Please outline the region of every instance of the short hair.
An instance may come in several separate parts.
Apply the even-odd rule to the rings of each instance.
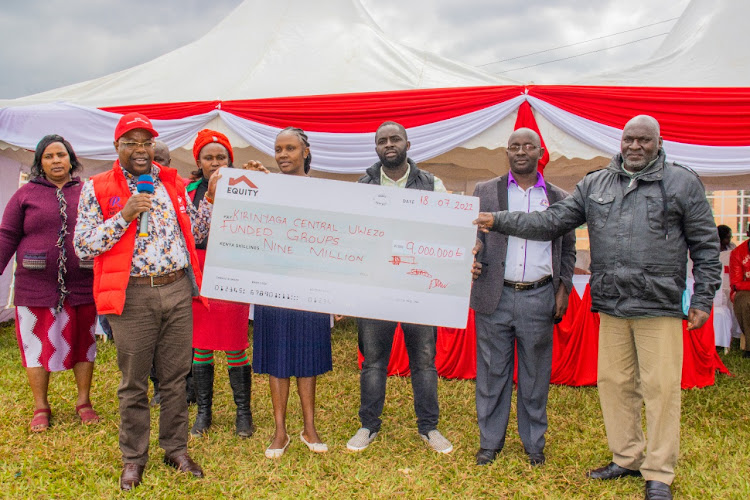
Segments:
[[[69,156],[71,167],[70,173],[71,175],[82,167],[70,143],[61,136],[56,134],[51,134],[43,137],[36,146],[33,163],[30,168],[29,178],[32,179],[40,177],[44,177],[44,173],[41,160],[45,150],[50,145],[57,142],[62,143],[66,149]]]
[[[386,126],[396,126],[404,135],[404,139],[408,141],[408,137],[407,132],[404,126],[394,121],[385,121],[379,125],[376,131],[376,132],[380,130],[382,128]]]
[[[290,126],[281,130],[277,135],[277,137],[284,133],[288,132],[292,133],[297,136],[301,143],[307,148],[311,147],[310,146],[309,140],[307,135],[302,128],[294,127]],[[312,156],[310,152],[304,162],[304,171],[306,175],[309,171],[311,166]]]
[[[725,238],[731,236],[732,231],[730,227],[722,224],[717,226],[718,233],[719,237],[720,240]]]

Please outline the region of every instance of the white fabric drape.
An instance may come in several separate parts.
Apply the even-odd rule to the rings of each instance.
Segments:
[[[750,146],[730,147],[700,146],[664,140],[663,144],[668,160],[677,162],[690,167],[700,175],[737,175],[750,173]],[[564,132],[593,147],[613,155],[620,151],[620,142],[622,130],[592,121],[563,110],[532,96],[527,96],[532,107],[553,124]]]
[[[410,128],[408,134],[411,145],[409,156],[417,162],[427,160],[453,149],[503,119],[516,109],[524,97],[518,97],[478,111],[446,120]],[[339,133],[307,132],[311,146],[312,168],[321,171],[332,173],[361,173],[377,159],[374,149],[374,133]],[[221,117],[235,133],[261,151],[272,156],[275,138],[280,129],[243,119],[222,111]]]
[[[416,161],[429,160],[460,145],[494,125],[514,111],[524,99],[528,99],[534,109],[560,130],[586,144],[611,155],[619,151],[621,130],[586,119],[561,109],[533,96],[521,95],[501,103],[450,119],[409,128],[409,136],[412,146],[408,155]],[[121,115],[69,103],[57,103],[0,109],[0,139],[12,145],[32,150],[44,135],[55,133],[62,135],[72,143],[78,155],[84,158],[114,160],[113,131]],[[333,133],[308,131],[313,159],[312,168],[329,173],[360,173],[377,159],[374,150],[374,133]],[[190,143],[198,132],[218,116],[236,133],[250,144],[269,155],[273,155],[273,142],[279,129],[245,119],[217,109],[210,112],[174,120],[152,120],[160,138],[173,149]],[[683,163],[702,175],[734,175],[750,173],[750,146],[728,147],[705,146],[681,143],[664,140],[664,147],[670,160]]]

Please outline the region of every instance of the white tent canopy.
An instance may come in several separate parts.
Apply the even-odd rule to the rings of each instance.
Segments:
[[[692,0],[663,42],[647,61],[613,72],[590,75],[576,82],[583,85],[686,87],[746,87],[750,85],[750,51],[746,50],[746,28],[750,13],[750,2],[731,0]]]
[[[175,102],[254,99],[280,97],[433,88],[515,84],[519,83],[436,55],[411,48],[388,37],[375,23],[358,0],[327,0],[321,3],[302,0],[246,0],[208,33],[196,41],[143,64],[99,78],[13,100],[0,100],[0,107],[48,103],[60,101],[95,108],[112,106]],[[208,74],[198,70],[199,65],[210,62],[210,68],[223,68]]]

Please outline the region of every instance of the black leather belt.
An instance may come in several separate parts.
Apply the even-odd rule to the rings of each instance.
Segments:
[[[551,282],[552,282],[553,276],[549,275],[539,280],[534,282],[516,282],[508,280],[504,280],[504,286],[513,288],[518,291],[525,291],[535,289],[543,286]]]
[[[168,274],[157,276],[130,276],[129,280],[129,284],[132,285],[158,287],[173,283],[183,277],[186,273],[185,269],[182,269]]]

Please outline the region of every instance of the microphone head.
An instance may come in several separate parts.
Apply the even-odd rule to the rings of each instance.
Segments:
[[[154,193],[154,181],[152,176],[148,174],[143,174],[138,177],[137,182],[137,191],[140,193]]]

